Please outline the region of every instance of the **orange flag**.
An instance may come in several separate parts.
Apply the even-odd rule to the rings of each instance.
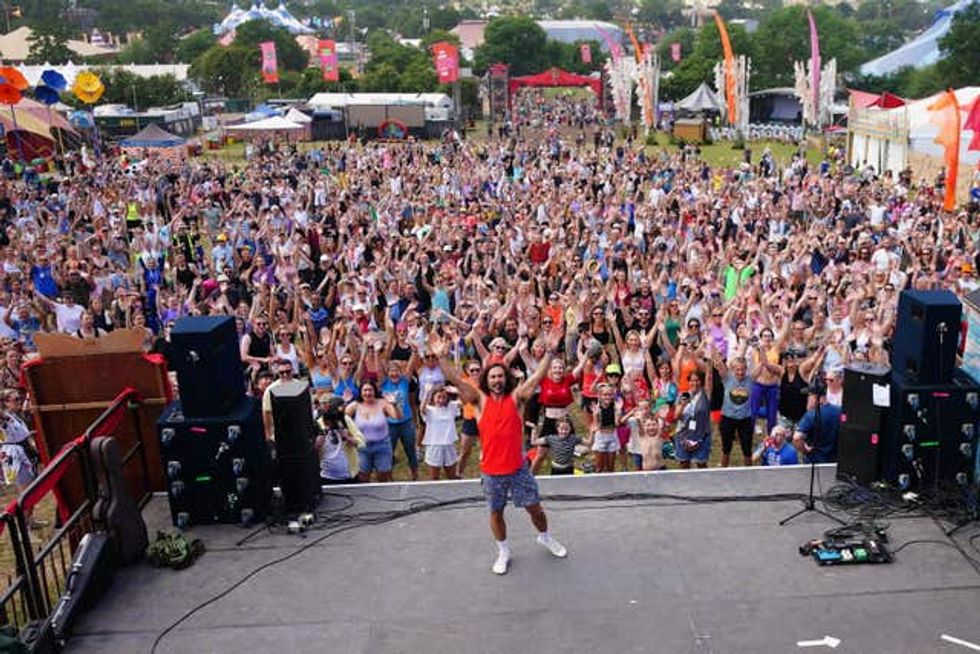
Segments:
[[[926,108],[930,113],[929,122],[939,128],[939,132],[933,141],[944,147],[944,160],[946,172],[944,195],[944,210],[953,212],[956,202],[956,187],[958,172],[961,126],[959,106],[954,92],[950,88]]]
[[[642,59],[642,50],[639,42],[634,32],[631,24],[627,23],[626,32],[631,42],[634,51],[634,55],[637,63],[640,63]]]
[[[725,70],[725,93],[727,104],[729,124],[735,125],[737,117],[737,110],[735,94],[735,59],[728,33],[725,25],[719,13],[713,9],[713,17],[718,28],[723,47]]]

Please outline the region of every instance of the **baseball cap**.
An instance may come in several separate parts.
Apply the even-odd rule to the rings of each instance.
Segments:
[[[607,375],[615,375],[622,376],[622,370],[619,364],[612,363],[607,365],[605,371]]]

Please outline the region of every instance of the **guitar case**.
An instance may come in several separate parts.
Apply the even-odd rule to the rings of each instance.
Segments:
[[[136,501],[128,494],[123,474],[119,445],[114,438],[104,437],[93,439],[90,446],[91,458],[98,486],[98,498],[93,507],[93,519],[98,523],[103,524],[110,538],[115,561],[120,565],[127,565],[142,559],[149,544],[148,532],[146,525]]]
[[[80,614],[93,606],[112,583],[116,566],[112,559],[113,555],[110,537],[104,532],[86,533],[80,541],[66,579],[64,592],[59,599],[49,619],[51,631],[57,643],[64,644],[70,636],[74,624]],[[44,640],[43,634],[38,640],[42,644]]]

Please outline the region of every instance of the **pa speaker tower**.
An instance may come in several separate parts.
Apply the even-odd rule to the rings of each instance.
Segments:
[[[183,318],[177,321],[171,333],[174,364],[177,374],[183,414],[190,418],[223,416],[235,410],[244,400],[244,377],[234,319],[229,316],[202,316]]]
[[[309,385],[306,381],[293,380],[274,384],[269,389],[271,400],[280,480],[286,511],[297,512],[312,510],[318,502],[320,490],[319,469],[315,448],[315,429]]]
[[[948,383],[953,377],[962,313],[962,305],[956,296],[948,291],[914,291],[906,290],[901,293],[895,331],[892,361],[893,378],[910,384],[927,385]]]

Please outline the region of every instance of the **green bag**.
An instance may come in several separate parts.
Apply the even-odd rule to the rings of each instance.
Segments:
[[[177,533],[166,533],[158,530],[156,540],[147,547],[147,557],[153,566],[160,567],[168,567],[179,570],[189,567],[206,550],[203,543],[199,538],[189,542],[184,535]]]

